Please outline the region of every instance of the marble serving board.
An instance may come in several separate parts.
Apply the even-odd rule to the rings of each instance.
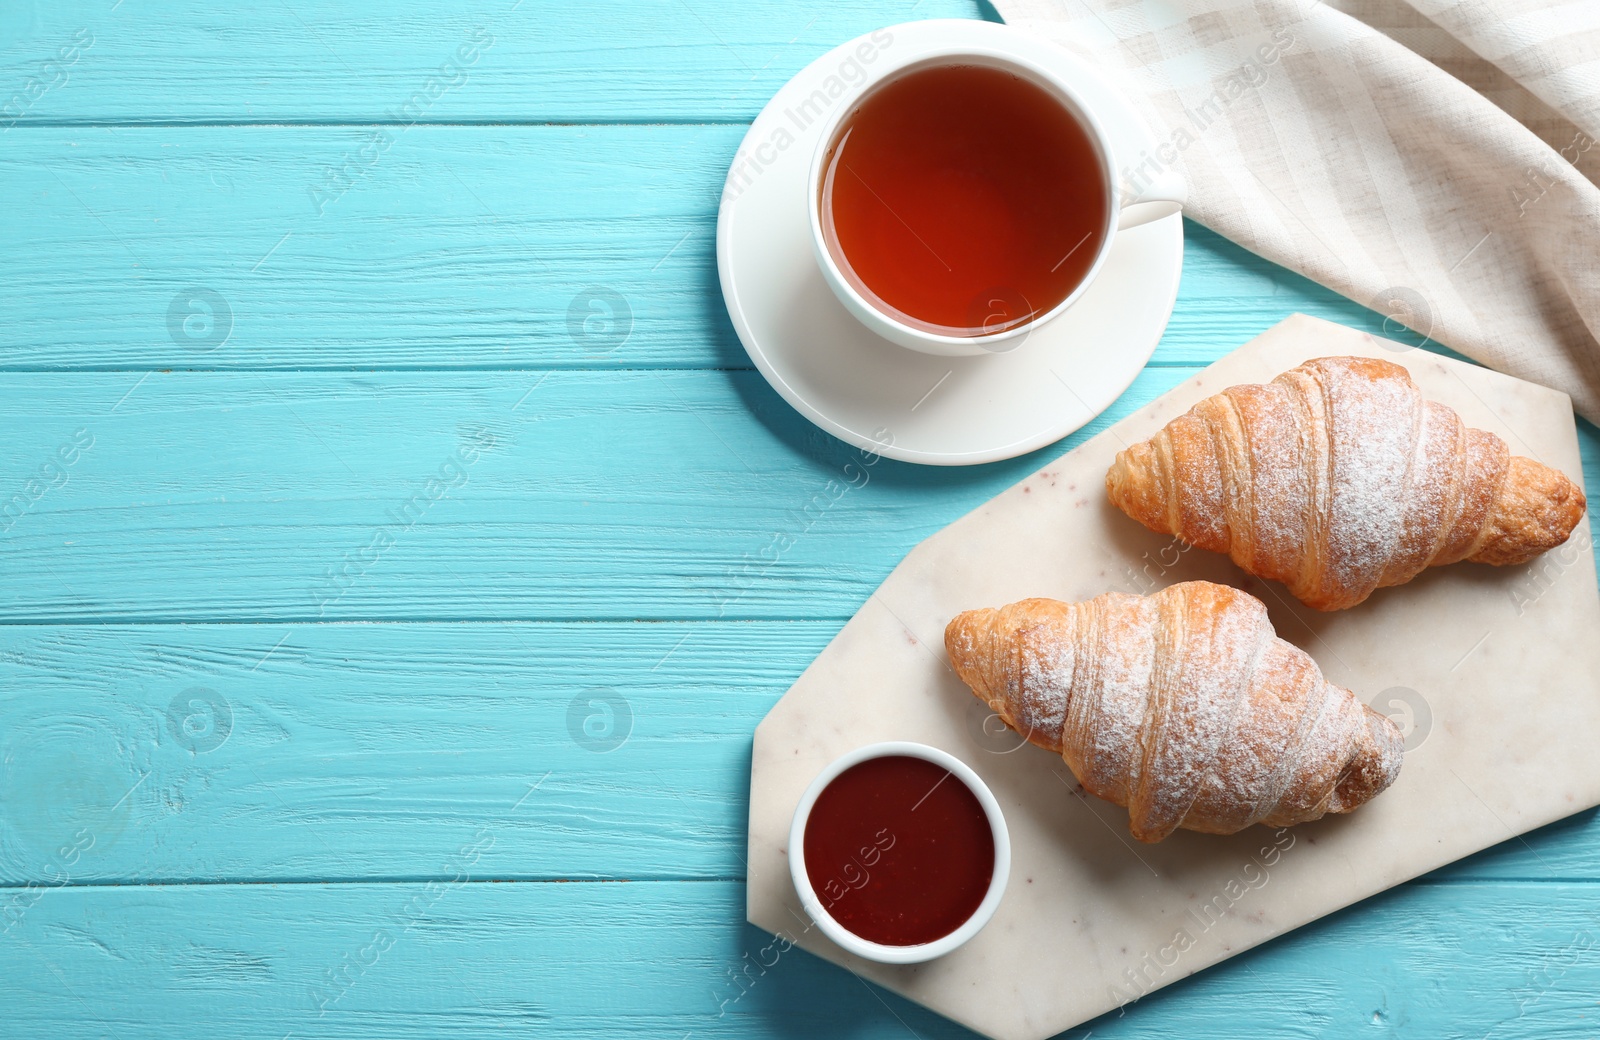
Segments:
[[[1433,570],[1352,610],[1322,615],[1290,599],[1282,586],[1251,579],[1224,558],[1147,531],[1107,503],[1103,477],[1117,450],[1146,438],[1201,399],[1233,384],[1263,382],[1311,357],[1340,354],[1381,357],[1404,365],[1429,398],[1453,406],[1468,424],[1498,433],[1517,454],[1530,455],[1582,481],[1571,401],[1559,392],[1297,314],[921,543],[908,555],[758,726],[754,740],[749,837],[748,921],[997,1040],[1045,1038],[1398,883],[1600,802],[1600,640],[1600,611],[1587,515],[1567,545],[1524,567],[1500,569],[1468,563]],[[1231,583],[1263,599],[1279,635],[1310,652],[1328,678],[1399,721],[1408,733],[1405,765],[1394,787],[1356,812],[1277,832],[1258,826],[1227,838],[1180,831],[1157,846],[1140,845],[1128,835],[1126,811],[1084,793],[1058,756],[1021,743],[979,704],[948,666],[941,634],[954,613],[1037,595],[1079,601],[1112,590],[1146,593],[1191,578]],[[946,749],[972,766],[988,782],[1006,814],[1015,853],[1006,897],[989,926],[965,947],[926,965],[889,967],[850,956],[810,926],[789,877],[786,841],[793,811],[807,783],[833,758],[859,745],[906,738]]]

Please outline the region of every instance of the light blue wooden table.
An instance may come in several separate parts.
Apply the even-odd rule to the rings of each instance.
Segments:
[[[883,462],[870,482],[815,516],[804,510],[854,451],[801,421],[756,375],[730,329],[718,292],[712,239],[720,182],[746,124],[783,80],[824,49],[874,27],[915,17],[986,15],[965,0],[855,0],[806,6],[758,0],[540,2],[3,0],[0,10],[0,890],[0,1037],[342,1037],[939,1037],[971,1034],[799,951],[752,968],[766,940],[742,921],[749,738],[758,719],[912,545],[1047,460],[1297,309],[1381,332],[1382,319],[1191,225],[1178,310],[1150,366],[1111,411],[1075,438],[1017,461],[958,471]],[[1590,812],[1390,892],[1088,1025],[1096,1037],[1591,1037],[1600,1031],[1600,822]],[[1584,424],[1588,488],[1600,488],[1600,439]],[[775,530],[804,530],[777,561],[759,557]]]

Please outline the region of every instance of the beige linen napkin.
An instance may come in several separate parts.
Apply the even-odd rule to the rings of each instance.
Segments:
[[[1600,0],[992,0],[1005,21],[1047,36],[1092,63],[1131,94],[1166,144],[1121,173],[1134,184],[1163,165],[1178,165],[1190,183],[1188,215],[1252,251],[1301,273],[1491,367],[1565,391],[1588,420],[1600,418]]]

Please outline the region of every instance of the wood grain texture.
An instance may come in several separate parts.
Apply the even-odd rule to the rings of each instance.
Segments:
[[[1150,368],[1112,410],[1071,441],[1007,463],[956,471],[878,462],[867,485],[833,496],[851,449],[807,425],[759,380],[730,329],[717,287],[712,238],[720,183],[748,122],[786,77],[838,41],[903,18],[990,15],[968,0],[847,0],[809,9],[778,2],[425,3],[292,0],[224,8],[191,0],[8,0],[0,5],[0,196],[8,200],[0,309],[0,1032],[7,1037],[881,1037],[971,1035],[796,950],[772,960],[771,939],[742,923],[748,736],[758,718],[912,545],[1048,459],[1297,309],[1381,334],[1385,319],[1189,224],[1178,308]],[[1068,1035],[1591,1037],[1600,1007],[1600,817],[1592,811],[1496,848],[1282,939]],[[1580,422],[1587,489],[1600,488],[1600,437]],[[772,559],[775,531],[797,543]]]
[[[104,0],[7,0],[0,13],[0,104],[34,79],[47,87],[17,115],[0,111],[0,124],[109,122],[254,123],[405,121],[419,117],[403,106],[420,91],[426,100],[419,118],[435,122],[747,122],[783,83],[814,57],[839,43],[882,26],[916,18],[983,16],[983,9],[971,0],[841,0],[817,6],[762,0],[733,4],[695,0],[667,3],[602,0],[580,5],[502,0],[464,0],[444,8],[419,0],[377,5],[359,0],[295,0],[222,9],[200,0],[145,5]]]
[[[478,876],[527,879],[742,878],[751,730],[838,628],[837,622],[702,623],[371,624],[0,627],[0,884],[21,885],[63,869],[69,883],[436,878],[438,864],[479,824],[495,827],[496,845],[478,862]],[[67,869],[56,854],[82,830],[94,841]]]
[[[20,495],[0,539],[0,610],[17,622],[83,621],[848,618],[911,546],[1052,457],[1049,449],[1004,464],[950,471],[880,460],[852,479],[843,468],[861,454],[805,424],[754,372],[334,373],[25,373],[9,376],[0,394],[0,507]],[[1114,407],[1075,436],[1087,437],[1185,377],[1189,369],[1147,370]],[[74,463],[41,478],[41,468],[76,436],[93,442]],[[778,552],[778,532],[795,544]]]
[[[0,150],[0,195],[22,202],[9,217],[8,293],[0,294],[0,368],[14,370],[150,369],[751,368],[727,318],[717,283],[714,244],[717,200],[744,127],[703,126],[261,127],[13,129]],[[1180,299],[1153,364],[1202,365],[1297,310],[1381,333],[1383,318],[1189,223]],[[224,300],[227,317],[212,325],[210,292]],[[345,172],[334,188],[325,175],[335,167]],[[1417,339],[1391,322],[1390,333]]]
[[[167,1038],[173,1036],[338,1038],[487,1037],[852,1037],[956,1040],[974,1035],[742,924],[742,887],[732,882],[593,884],[468,882],[476,849],[492,848],[498,834],[490,826],[464,833],[450,860],[450,881],[432,885],[292,885],[45,889],[0,944],[0,971],[22,999],[7,1006],[8,1036]],[[1178,1036],[1319,1038],[1361,1036],[1592,1038],[1600,978],[1600,885],[1497,882],[1470,887],[1409,884],[1158,992],[1064,1036],[1150,1040]]]

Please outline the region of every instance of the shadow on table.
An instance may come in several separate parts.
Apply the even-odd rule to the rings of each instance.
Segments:
[[[741,1035],[780,1036],[803,1040],[913,1035],[923,1040],[972,1040],[980,1035],[795,946],[777,954],[772,935],[747,923],[742,930],[742,950],[735,960],[749,966],[743,986],[729,991],[737,995],[722,1007],[725,1017],[746,1016],[760,1020],[742,1028],[735,1024],[731,1032]],[[761,961],[772,962],[763,971]]]
[[[865,452],[820,429],[795,410],[753,370],[726,371],[731,386],[754,418],[795,454],[839,472],[846,464],[859,464]],[[939,466],[910,463],[884,458],[871,462],[870,480],[894,486],[950,488],[972,487],[985,490],[984,498],[999,492],[1050,461],[1082,438],[1054,443],[1016,458],[971,466]]]
[[[730,385],[752,415],[795,454],[827,468],[836,476],[846,463],[861,460],[861,450],[819,429],[792,407],[753,368],[726,311],[714,262],[705,267],[702,299],[704,321],[714,330],[717,347],[717,361]],[[1065,442],[1058,442],[1014,459],[972,466],[930,466],[883,459],[874,464],[870,479],[896,486],[951,488],[974,487],[983,489],[985,499],[1018,481],[1084,438],[1081,432]]]

